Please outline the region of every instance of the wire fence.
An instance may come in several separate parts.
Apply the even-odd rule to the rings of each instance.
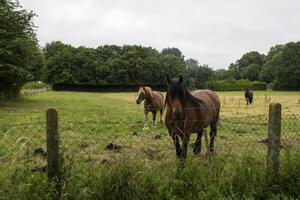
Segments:
[[[64,164],[69,166],[78,165],[84,165],[87,167],[96,166],[105,164],[115,162],[121,157],[125,155],[130,159],[138,159],[142,162],[166,162],[169,160],[176,160],[175,148],[172,140],[167,131],[164,124],[159,124],[155,127],[151,127],[151,120],[147,129],[144,128],[144,119],[125,114],[123,109],[107,109],[84,112],[80,112],[66,109],[59,111],[59,121],[60,151],[63,157]],[[19,115],[18,123],[13,120],[16,116],[7,112],[7,118],[0,121],[0,171],[8,176],[18,169],[23,168],[31,169],[33,171],[45,171],[47,154],[46,149],[46,138],[45,131],[46,125],[44,112],[34,111],[30,114],[26,113]],[[262,114],[248,113],[244,110],[234,113],[234,107],[230,109],[225,112],[222,110],[215,144],[214,157],[223,157],[227,159],[241,159],[248,156],[253,156],[263,164],[265,164],[267,154],[268,134],[268,114],[267,110]],[[300,113],[283,112],[281,124],[281,150],[291,152],[300,150]],[[193,134],[189,145],[188,156],[193,156],[193,146],[197,135]],[[199,156],[205,157],[207,149],[204,144],[204,138],[202,138],[202,150]],[[83,117],[89,113],[86,120],[76,120],[76,115]],[[70,119],[69,114],[75,112],[74,116]],[[129,112],[138,112],[135,110]]]

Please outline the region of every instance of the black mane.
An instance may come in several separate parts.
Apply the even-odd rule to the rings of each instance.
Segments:
[[[181,84],[180,81],[176,78],[177,79],[172,79],[169,84],[169,87],[167,91],[165,102],[165,106],[170,104],[169,103],[170,99],[178,98],[182,105],[185,107],[187,102],[190,101],[195,108],[201,108],[200,101],[191,94],[182,82]]]

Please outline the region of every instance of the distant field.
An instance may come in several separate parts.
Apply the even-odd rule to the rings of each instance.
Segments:
[[[41,169],[46,163],[43,157],[34,155],[34,151],[41,146],[45,150],[45,113],[48,108],[53,107],[57,108],[59,115],[61,138],[61,145],[66,168],[71,171],[74,176],[80,175],[80,170],[96,169],[100,166],[109,166],[117,161],[124,154],[132,159],[138,158],[140,162],[150,165],[164,164],[176,162],[174,148],[171,140],[164,125],[158,124],[154,129],[149,123],[149,129],[143,130],[144,115],[143,110],[143,105],[135,105],[135,93],[101,93],[57,92],[49,91],[31,96],[24,97],[21,101],[0,104],[0,184],[10,179],[16,170],[25,169],[29,174],[32,169]],[[226,163],[248,156],[253,156],[264,165],[266,155],[266,145],[264,141],[267,136],[268,104],[272,102],[281,103],[283,108],[282,137],[282,144],[289,149],[299,149],[300,137],[299,119],[300,111],[300,92],[286,92],[260,91],[254,93],[254,105],[246,106],[243,92],[217,92],[221,101],[221,119],[216,144],[216,157],[227,158]],[[120,146],[120,149],[111,151],[105,147],[110,143]],[[206,148],[202,141],[202,154],[201,159],[205,159]],[[234,167],[230,165],[224,168],[224,173]],[[4,190],[0,191],[0,196],[6,194]],[[148,121],[152,121],[151,113]],[[191,146],[195,139],[191,138]],[[191,151],[189,157],[194,158]],[[156,120],[159,122],[159,115]]]
[[[37,120],[44,120],[44,113],[47,108],[54,107],[61,111],[61,114],[69,114],[67,115],[62,115],[62,120],[69,119],[75,119],[79,121],[90,119],[95,119],[95,114],[100,116],[103,110],[109,110],[111,114],[115,116],[115,120],[119,119],[125,116],[130,119],[143,120],[143,110],[142,105],[135,105],[135,97],[136,93],[98,93],[54,92],[50,91],[26,97],[21,101],[2,104],[0,102],[0,121],[5,121],[18,123],[19,122],[33,122]],[[222,107],[221,111],[224,115],[249,114],[267,114],[268,105],[271,102],[281,103],[285,114],[292,113],[300,113],[300,92],[285,92],[259,91],[254,93],[254,103],[250,106],[246,106],[243,92],[217,92],[220,98]],[[118,115],[120,110],[122,110],[122,116]],[[80,112],[87,112],[82,116]],[[10,116],[13,116],[13,122],[10,117]],[[108,116],[101,116],[105,118]]]

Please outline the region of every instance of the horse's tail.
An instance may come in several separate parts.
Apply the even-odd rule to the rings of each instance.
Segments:
[[[164,103],[163,109],[164,111],[168,103],[168,99],[169,95],[167,91],[166,96],[164,100],[165,100]]]
[[[220,116],[218,111],[215,121],[216,126],[220,126],[221,122],[220,124]]]
[[[165,106],[164,97],[162,93],[160,91],[159,94],[161,96],[163,104],[162,102],[162,108],[160,109],[163,113]]]

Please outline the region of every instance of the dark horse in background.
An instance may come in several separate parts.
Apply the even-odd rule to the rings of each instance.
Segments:
[[[194,146],[193,153],[198,154],[201,150],[201,138],[203,133],[203,129],[210,126],[210,151],[213,151],[214,145],[214,139],[217,133],[217,126],[219,117],[220,107],[220,101],[217,95],[213,91],[209,90],[196,90],[190,93],[184,85],[182,76],[178,77],[170,80],[169,76],[167,79],[168,83],[168,88],[165,101],[165,105],[167,108],[165,119],[165,123],[169,133],[172,138],[174,142],[177,157],[181,159],[185,159],[186,158],[189,141],[191,133],[197,133],[197,137]],[[182,142],[182,148],[179,142],[180,137]]]
[[[248,89],[249,88],[246,88],[245,93],[245,98],[247,103],[246,104],[246,105],[251,104],[252,104],[253,100],[253,91]]]
[[[160,113],[160,122],[162,122],[162,118],[164,107],[164,98],[161,92],[157,91],[152,91],[152,89],[150,87],[140,86],[138,92],[138,94],[136,98],[136,103],[139,104],[143,101],[144,101],[144,108],[145,120],[144,127],[148,127],[148,113],[151,112],[152,112],[153,120],[153,126],[157,125],[156,124],[155,119],[156,121],[156,115],[158,110]]]

